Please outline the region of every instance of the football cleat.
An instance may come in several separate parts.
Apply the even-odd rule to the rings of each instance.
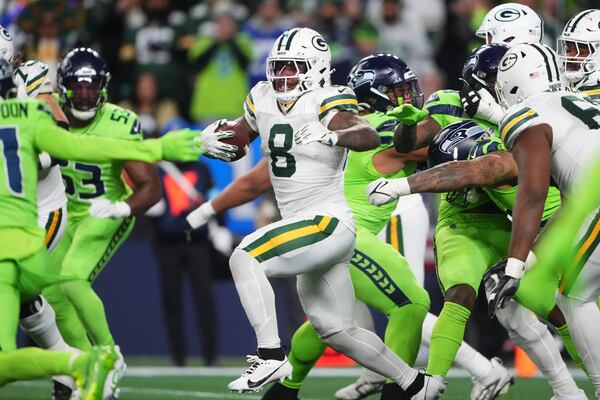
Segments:
[[[551,399],[552,400],[584,400],[588,399],[588,398],[583,390],[579,389],[577,390],[579,391],[572,393],[555,394]]]
[[[292,367],[286,356],[283,360],[278,360],[270,359],[264,360],[255,355],[248,355],[247,360],[251,365],[242,375],[241,377],[229,383],[228,387],[229,391],[242,393],[252,391],[256,392],[263,388],[266,384],[276,381],[282,381],[286,378],[290,378],[292,373]]]
[[[492,371],[483,381],[479,381],[473,378],[474,383],[471,394],[471,400],[489,400],[494,399],[501,395],[506,394],[513,383],[513,378],[507,369],[503,366],[502,362],[499,358],[495,357],[490,360],[492,367]]]
[[[54,380],[52,381],[53,385],[51,395],[51,400],[79,400],[78,394],[70,387],[58,381]]]
[[[363,374],[353,383],[336,391],[335,398],[339,400],[359,400],[374,394],[381,392],[386,380],[383,376],[368,374],[370,375]]]
[[[87,362],[81,367],[73,372],[73,376],[77,384],[81,391],[81,400],[102,400],[106,399],[105,384],[110,371],[114,369],[118,356],[112,347],[95,347],[89,354]]]
[[[419,372],[419,374],[413,383],[405,390],[401,389],[400,386],[394,383],[389,384],[385,384],[382,391],[381,400],[396,400],[400,399],[405,400],[437,400],[441,398],[446,388],[446,383],[443,378]]]
[[[279,382],[275,382],[265,393],[260,400],[301,400],[297,397],[298,393],[298,389],[289,388],[285,386]]]
[[[115,345],[116,346],[106,346],[109,351],[113,351],[116,355],[117,359],[115,363],[114,369],[109,372],[105,382],[104,393],[103,400],[113,400],[118,398],[120,390],[119,391],[118,385],[120,381],[124,375],[127,368],[123,355],[120,351],[120,347]]]

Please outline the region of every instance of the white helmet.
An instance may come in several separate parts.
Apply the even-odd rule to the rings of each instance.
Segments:
[[[595,71],[600,69],[600,10],[596,9],[590,9],[579,13],[569,20],[557,40],[557,49],[562,66],[565,79],[570,83],[577,83],[582,80],[585,76]]]
[[[0,25],[0,57],[10,63],[12,63],[13,59],[14,52],[13,41],[11,36],[7,29]]]
[[[294,28],[285,32],[277,38],[267,59],[266,73],[267,79],[271,82],[273,91],[278,99],[286,102],[294,100],[304,93],[319,87],[330,85],[331,65],[331,54],[328,44],[318,32],[308,28]]]
[[[522,43],[541,43],[543,36],[543,21],[539,15],[529,7],[521,4],[513,3],[507,3],[495,7],[488,12],[484,18],[484,20],[476,32],[476,35],[485,39],[487,44],[494,43],[504,43],[513,46]]]
[[[562,82],[556,54],[551,48],[543,44],[534,43],[530,44],[520,44],[510,49],[503,57],[498,68],[497,79],[495,88],[500,104],[505,108],[521,102],[533,95],[544,92],[561,90],[564,86]]]

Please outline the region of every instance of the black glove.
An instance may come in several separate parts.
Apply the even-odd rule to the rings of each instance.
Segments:
[[[497,310],[505,307],[517,291],[520,283],[520,279],[509,276],[505,274],[505,269],[507,262],[507,258],[499,261],[487,271],[483,278],[486,294],[488,301],[488,315],[491,320],[494,317]]]
[[[481,101],[481,97],[467,82],[463,81],[463,87],[460,91],[460,99],[464,110],[471,118],[475,117]]]
[[[187,221],[184,228],[184,232],[186,239],[187,242],[190,243],[192,242],[192,233],[194,229],[191,226]]]

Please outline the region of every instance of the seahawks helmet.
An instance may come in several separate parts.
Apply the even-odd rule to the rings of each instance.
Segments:
[[[58,68],[57,81],[62,101],[73,116],[79,120],[86,121],[95,117],[98,109],[107,99],[107,86],[110,79],[110,74],[105,61],[94,49],[81,47],[71,50],[61,61]]]
[[[9,97],[14,97],[12,93],[14,88],[13,77],[13,70],[11,64],[6,60],[0,57],[0,100],[5,99]]]
[[[557,55],[551,48],[543,44],[531,43],[533,44],[521,44],[510,49],[502,58],[498,71],[495,89],[499,103],[506,109],[513,105],[521,102],[533,95],[544,92],[556,91],[564,89],[562,77],[558,66]]]
[[[494,89],[499,65],[502,58],[510,48],[508,45],[497,43],[484,45],[474,50],[469,57],[463,67],[462,76],[463,80],[472,88],[476,90],[485,89],[495,97],[495,91]]]
[[[565,79],[570,83],[576,84],[582,80],[588,75],[596,71],[600,70],[600,9],[591,9],[581,12],[570,19],[564,28],[562,33],[557,40],[557,49],[559,56]]]
[[[331,65],[331,52],[327,43],[319,33],[309,28],[294,28],[285,32],[277,38],[267,58],[266,73],[267,78],[272,85],[272,89],[277,99],[286,102],[293,101],[303,94],[314,89],[330,85]]]
[[[423,95],[417,78],[404,61],[395,55],[382,53],[369,56],[364,58],[355,64],[348,76],[347,83],[354,91],[361,108],[374,111],[385,112],[397,106],[399,101],[410,103],[420,109],[423,104]]]
[[[0,57],[10,63],[12,63],[14,55],[14,47],[12,38],[10,34],[7,29],[0,25]]]
[[[532,9],[528,6],[516,3],[507,3],[496,6],[485,15],[484,20],[476,32],[477,36],[485,39],[487,44],[494,43],[504,43],[512,46],[522,43],[541,43],[543,36],[543,21],[539,15]]]

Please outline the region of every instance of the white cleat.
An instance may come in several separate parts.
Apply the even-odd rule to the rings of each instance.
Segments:
[[[422,389],[417,393],[409,398],[407,400],[437,400],[441,398],[444,392],[446,387],[446,383],[442,377],[438,376],[433,376],[425,374],[424,380],[424,385]]]
[[[377,375],[373,376],[369,376],[361,375],[356,381],[349,385],[338,390],[335,394],[335,398],[338,400],[359,400],[374,394],[381,392],[386,381],[385,378]]]
[[[251,365],[242,375],[241,377],[229,383],[228,388],[230,391],[239,393],[253,391],[257,392],[270,382],[278,381],[282,381],[286,378],[290,378],[292,374],[292,367],[286,356],[283,360],[276,360],[270,359],[264,360],[255,355],[248,355],[247,360]]]
[[[124,357],[120,351],[120,346],[115,345],[113,350],[117,353],[118,357],[115,363],[114,369],[110,371],[107,375],[106,380],[104,386],[104,393],[103,400],[113,400],[118,399],[120,394],[119,383],[123,377],[126,371],[127,366],[124,360]]]
[[[578,391],[573,393],[568,393],[556,394],[550,399],[553,400],[587,400],[588,398],[583,390],[579,389]]]
[[[474,383],[471,394],[471,400],[489,400],[497,398],[499,396],[507,393],[511,384],[513,383],[513,378],[507,369],[503,366],[502,362],[499,358],[495,357],[490,360],[492,367],[492,372],[488,375],[484,381],[479,381],[473,378]]]

